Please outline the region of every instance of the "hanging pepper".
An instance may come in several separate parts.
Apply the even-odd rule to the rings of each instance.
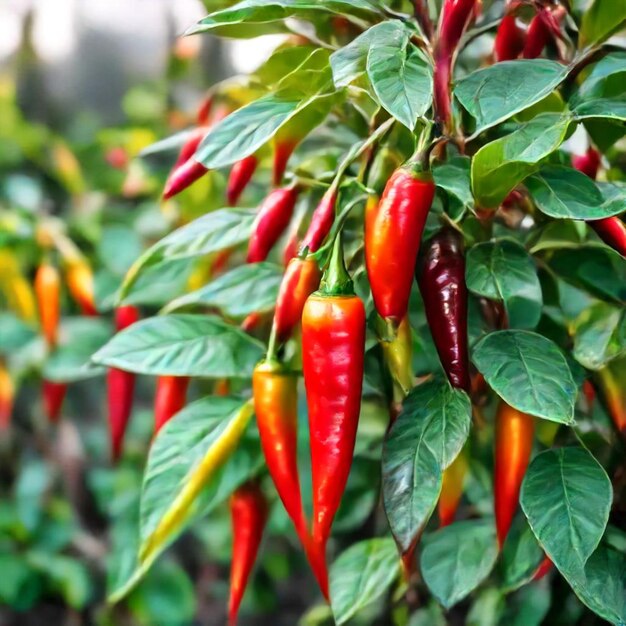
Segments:
[[[58,422],[65,397],[67,389],[67,384],[63,383],[58,383],[50,381],[44,379],[43,382],[42,394],[43,398],[44,412],[49,422],[54,423]]]
[[[214,102],[214,97],[212,93],[204,98],[200,104],[197,110],[196,117],[197,123],[201,126],[205,125],[209,122],[209,118],[213,108]]]
[[[282,257],[283,265],[287,267],[290,261],[298,255],[298,251],[300,247],[299,240],[298,229],[294,228],[288,236],[287,240],[283,249]]]
[[[623,256],[626,256],[626,226],[618,216],[612,216],[611,217],[594,220],[588,220],[587,223],[606,244],[618,252]],[[599,152],[590,146],[586,153],[582,155],[576,155],[572,157],[572,164],[574,168],[595,180],[601,163],[601,156]]]
[[[239,161],[232,166],[227,185],[227,200],[228,206],[235,207],[241,195],[250,181],[258,165],[258,160],[256,156],[252,155]]]
[[[534,421],[533,417],[519,411],[501,401],[497,412],[495,430],[496,434],[495,449],[494,484],[495,512],[497,535],[500,549],[504,543],[512,522],[518,504],[520,488],[531,456],[534,432]]]
[[[435,67],[434,72],[434,98],[436,119],[443,124],[449,132],[452,118],[452,112],[450,86],[452,74],[452,64],[456,50],[462,35],[474,13],[476,0],[444,0],[434,52]]]
[[[325,550],[333,519],[338,509],[351,467],[360,409],[364,362],[365,322],[365,311],[363,303],[354,293],[352,281],[344,265],[341,238],[338,234],[320,290],[307,298],[302,317],[302,339],[303,369],[308,408],[312,470],[313,502],[312,543],[321,569],[327,578]]]
[[[287,165],[289,159],[299,142],[299,138],[291,138],[293,139],[286,138],[273,141],[274,149],[272,182],[275,187],[281,184]]]
[[[15,391],[13,381],[9,372],[5,366],[0,362],[0,430],[7,429],[10,423],[12,415]]]
[[[412,353],[413,341],[410,323],[407,315],[402,321],[395,336],[389,339],[385,337],[380,341],[385,361],[392,379],[394,383],[399,389],[397,400],[401,402],[403,398],[407,395],[413,386],[414,382],[414,374],[412,364]]]
[[[596,379],[598,385],[599,397],[612,420],[616,428],[622,436],[626,436],[626,358],[620,358],[614,360],[597,372]]]
[[[512,12],[508,12],[502,19],[496,33],[494,44],[494,59],[498,62],[517,59],[524,48],[526,32],[517,24],[516,16]]]
[[[85,260],[81,258],[68,261],[65,273],[67,286],[72,297],[79,306],[84,315],[94,316],[98,314],[95,304],[93,278],[93,274],[91,269]]]
[[[266,197],[261,206],[252,228],[253,232],[249,244],[247,258],[247,263],[256,263],[266,259],[271,249],[287,227],[291,219],[298,194],[298,187],[291,186],[274,190]]]
[[[239,609],[251,571],[256,560],[268,514],[268,508],[266,500],[258,484],[254,482],[249,482],[236,490],[230,500],[230,505],[233,535],[233,547],[230,577],[230,592],[228,606],[228,626],[235,626]]]
[[[295,328],[302,318],[302,313],[306,300],[319,286],[321,275],[317,262],[311,259],[297,257],[290,260],[282,280],[277,299],[273,325],[273,330],[277,339],[281,343],[289,339]]]
[[[162,196],[164,200],[170,199],[186,189],[206,174],[209,170],[201,163],[197,161],[192,156],[184,163],[173,170],[167,178]]]
[[[379,314],[386,320],[398,325],[407,313],[414,269],[422,234],[435,192],[435,186],[431,172],[417,172],[408,167],[402,167],[397,169],[387,183],[380,201],[377,205],[367,204],[365,218],[365,260],[375,306]]]
[[[54,347],[57,343],[60,314],[60,285],[61,281],[59,273],[55,266],[47,262],[43,262],[37,270],[34,284],[40,319],[42,331],[44,337],[49,347]]]
[[[157,386],[155,400],[155,435],[159,432],[162,427],[178,412],[185,406],[188,386],[190,381],[190,377],[178,376],[160,376],[157,381]]]
[[[550,41],[561,37],[561,28],[560,24],[565,15],[565,11],[564,7],[557,7],[553,10],[547,7],[540,7],[530,23],[526,35],[526,39],[523,51],[523,58],[528,59],[533,59],[539,57],[545,47]]]
[[[463,451],[460,453],[449,467],[444,470],[441,491],[438,503],[438,512],[441,528],[451,524],[454,520],[463,492],[463,486],[468,467],[467,457]]]
[[[310,252],[316,252],[321,246],[332,227],[335,216],[335,206],[338,194],[335,186],[331,186],[325,193],[320,201],[313,214],[309,226],[301,244],[302,249],[306,248]]]
[[[469,393],[471,388],[469,369],[467,326],[467,308],[468,296],[465,281],[465,262],[462,236],[452,228],[448,227],[441,230],[429,240],[427,247],[418,264],[417,274],[419,287],[424,303],[428,324],[444,370],[452,385]]]
[[[132,410],[133,397],[135,384],[135,377],[133,373],[114,368],[110,368],[107,374],[107,392],[108,414],[111,448],[111,457],[114,462],[120,458],[122,450],[124,435]],[[115,311],[115,325],[118,333],[139,320],[139,310],[133,306],[122,306]]]

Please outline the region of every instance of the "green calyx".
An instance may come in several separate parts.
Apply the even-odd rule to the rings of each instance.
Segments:
[[[324,273],[318,293],[328,296],[347,295],[354,295],[354,289],[353,282],[345,266],[341,233],[340,231],[335,238],[332,251],[327,268]]]

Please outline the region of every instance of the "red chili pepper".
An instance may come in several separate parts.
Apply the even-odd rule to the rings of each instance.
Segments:
[[[284,247],[282,256],[283,264],[286,268],[288,266],[290,261],[297,256],[300,245],[299,240],[298,229],[294,228],[292,232],[289,235]]]
[[[549,573],[553,566],[551,559],[546,555],[542,561],[533,575],[532,581],[535,582],[541,579]]]
[[[494,43],[494,59],[498,62],[517,59],[524,48],[526,32],[518,25],[515,14],[509,13],[503,17],[497,31]]]
[[[227,185],[227,202],[229,206],[236,206],[241,195],[250,181],[258,165],[258,160],[256,156],[251,155],[235,163],[231,169]]]
[[[230,592],[228,606],[228,620],[229,626],[235,626],[239,609],[251,571],[255,563],[268,513],[268,507],[264,496],[257,483],[248,483],[236,490],[230,501],[230,505],[233,535],[233,548],[230,577]]]
[[[540,7],[538,11],[531,21],[526,35],[526,39],[523,52],[523,57],[527,59],[533,59],[539,57],[545,47],[551,40],[561,37],[561,21],[565,15],[565,11],[564,7],[558,7],[553,10],[547,7]]]
[[[365,216],[365,260],[375,306],[381,317],[397,325],[406,316],[414,271],[422,234],[435,192],[435,185],[430,172],[414,172],[404,167],[396,170],[388,182],[379,203],[375,205],[367,204]]]
[[[335,206],[337,199],[337,192],[335,188],[331,186],[326,192],[320,201],[312,216],[310,224],[301,244],[301,248],[307,248],[309,252],[316,252],[321,246],[331,229],[335,218]]]
[[[157,386],[155,400],[155,434],[179,411],[185,406],[188,386],[190,381],[190,377],[176,376],[160,376],[157,381]]]
[[[448,126],[452,117],[452,113],[450,87],[452,71],[452,63],[457,46],[463,33],[475,11],[475,0],[444,0],[440,21],[437,40],[434,53],[435,64],[434,77],[434,101],[437,120]]]
[[[531,456],[534,432],[534,418],[519,411],[501,401],[496,416],[496,430],[494,480],[495,514],[497,534],[499,546],[502,547],[511,525],[518,504],[520,488]]]
[[[122,450],[124,435],[132,410],[133,397],[135,384],[135,377],[133,373],[114,368],[110,368],[107,375],[107,392],[108,414],[111,448],[111,457],[114,462],[120,458]],[[122,306],[115,311],[115,324],[118,333],[139,320],[139,310],[133,306]]]
[[[464,482],[468,467],[467,459],[464,452],[461,452],[450,466],[443,472],[442,488],[438,503],[438,511],[440,523],[440,527],[445,527],[453,522],[463,493]]]
[[[198,126],[192,130],[182,146],[176,161],[173,166],[171,172],[173,172],[189,160],[195,153],[202,140],[206,135],[209,129],[209,126]]]
[[[601,156],[599,152],[592,147],[589,147],[585,154],[572,156],[572,166],[589,177],[595,180],[597,176],[599,168],[601,164]]]
[[[43,335],[49,347],[54,347],[57,343],[60,314],[60,290],[61,280],[60,275],[56,267],[47,262],[43,262],[39,267],[36,273],[34,285]]]
[[[341,237],[338,236],[320,290],[307,298],[302,317],[302,339],[303,369],[308,409],[312,468],[313,506],[312,538],[313,550],[317,555],[320,570],[324,572],[323,591],[327,583],[325,550],[332,523],[346,485],[352,461],[360,410],[364,362],[365,323],[365,311],[363,303],[354,293],[352,282],[343,262]]]
[[[297,187],[290,186],[274,190],[264,200],[253,225],[253,232],[249,244],[247,258],[248,263],[264,261],[267,257],[271,249],[290,222],[298,195]]]
[[[166,181],[163,193],[163,199],[167,200],[182,192],[207,173],[208,169],[192,157],[184,163],[173,170]]]
[[[0,431],[9,427],[12,415],[15,391],[13,381],[10,374],[4,365],[0,362]]]
[[[67,384],[63,383],[56,383],[44,379],[42,389],[44,412],[48,420],[52,423],[56,423],[59,419],[67,388]]]
[[[467,329],[467,309],[468,295],[465,283],[465,262],[462,236],[451,228],[444,228],[428,241],[427,247],[420,259],[417,272],[418,282],[424,303],[427,321],[444,370],[452,385],[469,393],[471,388],[469,368]]]
[[[275,141],[274,146],[273,173],[273,185],[276,186],[280,185],[287,166],[288,161],[295,148],[300,141],[296,139],[288,140]]]
[[[198,108],[196,115],[197,123],[200,125],[205,125],[209,122],[209,118],[212,110],[214,102],[214,98],[212,94],[210,94],[203,100]]]
[[[321,275],[317,262],[312,259],[304,259],[296,257],[289,262],[282,280],[277,299],[273,323],[274,330],[277,340],[281,343],[287,341],[302,318],[302,313],[306,300],[319,286]]]
[[[253,331],[262,321],[264,317],[258,312],[252,312],[245,318],[241,324],[241,329],[249,333]]]

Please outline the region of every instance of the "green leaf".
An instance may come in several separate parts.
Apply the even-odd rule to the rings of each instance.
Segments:
[[[91,356],[107,342],[113,333],[110,323],[100,318],[64,318],[60,329],[58,346],[50,355],[44,365],[43,374],[46,379],[54,382],[69,383],[90,378],[101,374],[105,371],[91,362]]]
[[[362,18],[373,18],[380,13],[378,3],[374,0],[329,0],[322,3],[312,0],[244,0],[234,5],[212,13],[203,19],[187,33],[214,32],[222,36],[256,36],[270,32],[281,32],[282,29],[270,28],[274,22],[280,22],[292,16],[302,19],[311,19],[321,14],[346,14]],[[246,25],[247,29],[236,28]]]
[[[571,116],[553,113],[545,113],[534,118],[512,133],[483,146],[473,157],[471,175],[473,193],[478,205],[485,208],[497,207],[514,187],[537,169],[539,162],[557,149],[563,141],[571,121]]]
[[[624,589],[626,585],[626,561],[623,554],[601,545],[589,558],[585,567],[584,572],[575,574],[564,573],[565,577],[580,600],[588,607],[603,618],[617,626],[622,626],[626,621],[626,606]]]
[[[493,519],[482,519],[454,523],[426,537],[420,559],[422,575],[425,583],[436,598],[445,608],[449,608],[464,598],[484,581],[494,566],[498,552]]]
[[[24,346],[38,335],[33,328],[29,326],[12,313],[4,312],[0,314],[0,354],[4,355],[8,355],[12,352]]]
[[[466,281],[468,289],[477,295],[504,302],[511,328],[533,329],[540,320],[542,305],[542,293],[535,264],[532,258],[521,245],[511,240],[502,239],[476,245],[467,252]]]
[[[174,298],[181,295],[187,290],[189,282],[196,260],[192,258],[170,260],[166,259],[156,263],[146,265],[132,282],[123,299],[123,304],[162,306]]]
[[[465,209],[469,209],[473,207],[474,201],[471,190],[470,173],[470,161],[469,157],[461,156],[456,156],[442,163],[435,163],[433,166],[433,174],[436,185],[459,200]]]
[[[144,319],[117,334],[93,356],[93,360],[97,363],[141,374],[160,375],[245,378],[251,376],[254,367],[263,355],[264,346],[237,327],[228,324],[217,317],[208,315],[175,314]]]
[[[345,624],[363,608],[374,602],[384,594],[398,576],[400,571],[400,566],[394,541],[387,538],[374,538],[356,543],[342,553],[332,565],[330,571],[331,606],[337,625]]]
[[[252,154],[267,143],[280,129],[297,115],[307,111],[315,114],[315,123],[312,127],[322,122],[328,113],[334,97],[333,95],[304,95],[289,89],[265,96],[237,110],[211,128],[196,151],[195,158],[211,170],[228,166]]]
[[[542,452],[533,459],[527,470],[521,490],[520,503],[533,532],[549,557],[561,572],[577,574],[583,571],[585,564],[598,545],[605,530],[612,502],[612,490],[610,481],[603,468],[585,448],[561,448]]]
[[[283,268],[273,263],[263,262],[260,263],[241,265],[220,276],[203,287],[197,290],[173,300],[163,311],[168,312],[190,305],[200,305],[218,308],[223,314],[232,317],[243,317],[255,311],[260,312],[269,311],[274,307],[283,275]]]
[[[156,265],[165,260],[174,260],[187,259],[205,255],[238,245],[249,239],[256,212],[248,209],[221,209],[209,213],[185,225],[169,234],[143,253],[130,269],[120,290],[120,299],[124,299],[138,279],[139,274],[148,268]]]
[[[542,212],[554,218],[588,220],[599,219],[619,214],[623,212],[626,201],[626,191],[623,185],[607,183],[603,184],[596,183],[586,175],[570,167],[551,165],[546,165],[538,172],[527,179],[525,183],[537,206]]]
[[[476,135],[538,102],[552,92],[564,79],[569,71],[567,67],[557,62],[544,59],[533,59],[501,62],[474,72],[459,81],[454,90],[455,96],[463,106],[476,120]]]
[[[473,353],[473,361],[492,389],[507,403],[520,411],[559,423],[572,424],[574,420],[574,407],[577,390],[565,358],[557,346],[550,340],[533,332],[518,330],[505,330],[488,334],[476,344]]]
[[[537,569],[544,558],[544,554],[524,516],[516,516],[504,544],[501,556],[501,564],[503,587],[506,592],[512,591],[531,581]]]
[[[613,306],[599,301],[586,309],[576,320],[573,327],[574,341],[573,355],[579,363],[588,369],[599,370],[611,360],[626,353],[626,309]]]
[[[404,400],[402,412],[391,428],[384,443],[382,464],[383,478],[383,502],[393,535],[402,551],[406,552],[432,513],[440,493],[442,471],[452,463],[462,448],[468,436],[471,419],[471,402],[463,391],[452,388],[447,381],[434,380],[415,387]]]
[[[382,26],[377,32],[378,36],[371,42],[367,58],[367,73],[379,102],[389,113],[410,130],[414,130],[418,118],[424,116],[432,103],[432,70],[427,60],[417,47],[410,43],[407,29],[387,28],[388,33],[383,31]]]
[[[594,0],[590,7],[583,12],[581,25],[579,34],[580,38],[579,44],[581,47],[599,43],[603,41],[622,28],[626,19],[626,2],[623,0],[616,0],[609,2],[605,0]]]

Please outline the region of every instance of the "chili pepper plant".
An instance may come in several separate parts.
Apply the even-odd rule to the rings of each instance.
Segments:
[[[626,461],[626,214],[625,157],[626,87],[625,6],[610,0],[438,0],[244,0],[237,3],[206,0],[209,15],[190,27],[187,36],[245,39],[281,34],[276,47],[254,72],[208,86],[195,123],[148,146],[134,157],[159,183],[144,191],[170,214],[175,227],[146,247],[99,301],[86,287],[88,267],[54,228],[44,229],[36,285],[43,334],[53,357],[64,345],[57,342],[59,266],[83,316],[116,314],[116,333],[92,355],[90,367],[107,372],[112,457],[122,462],[136,376],[159,378],[133,536],[125,566],[109,583],[109,602],[123,603],[162,557],[230,506],[231,524],[221,536],[220,549],[230,551],[230,583],[223,581],[224,620],[232,625],[264,613],[258,585],[274,592],[273,610],[280,614],[290,602],[265,551],[288,545],[298,575],[309,581],[309,611],[300,606],[300,624],[626,624]],[[63,402],[57,379],[48,396]],[[13,393],[10,381],[0,384],[4,397]],[[0,425],[8,402],[0,397]]]

